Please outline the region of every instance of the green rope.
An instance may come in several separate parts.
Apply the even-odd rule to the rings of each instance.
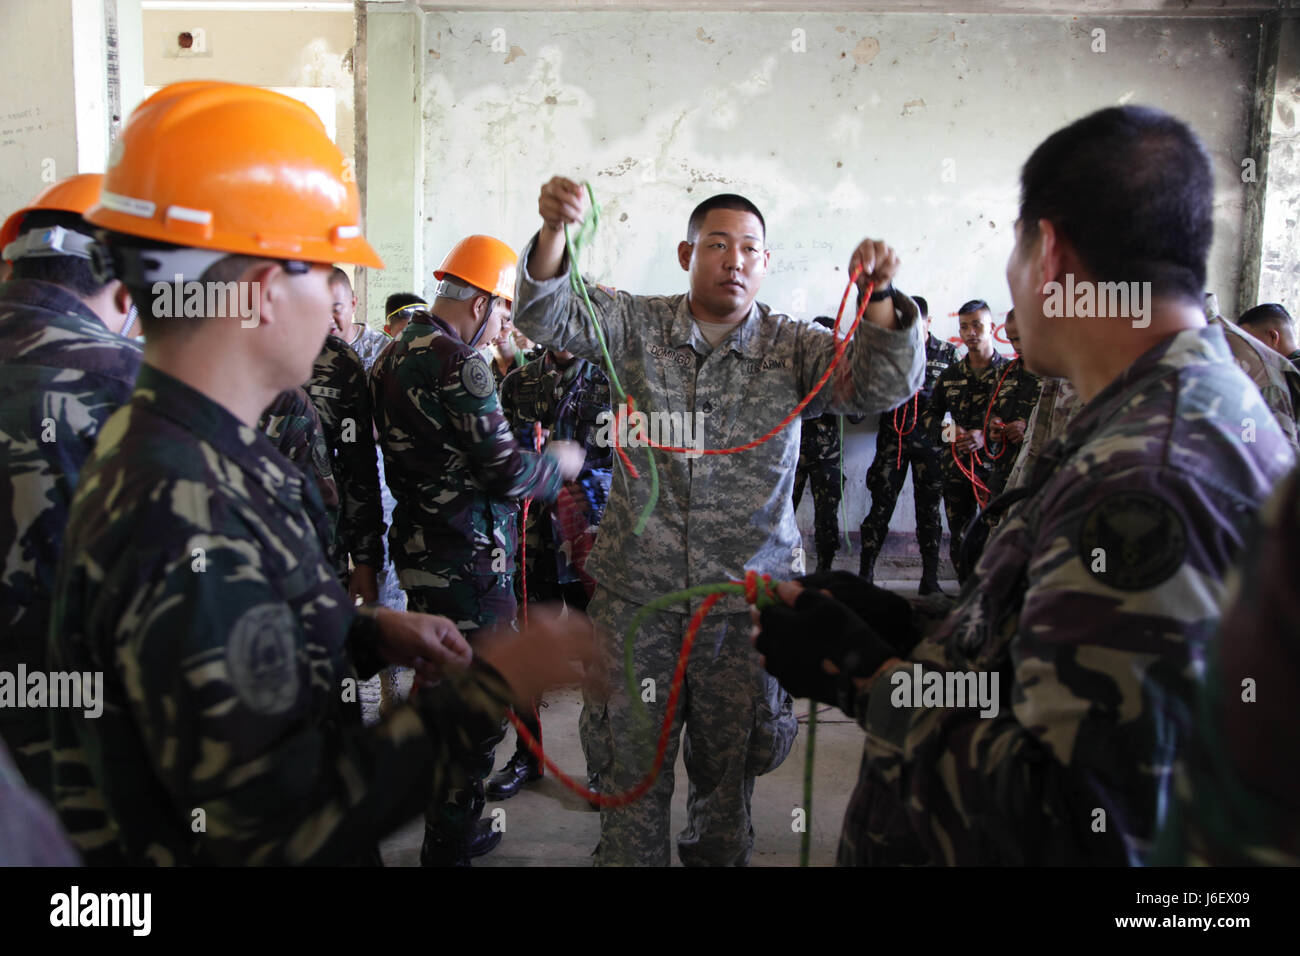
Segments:
[[[809,709],[808,734],[803,786],[803,800],[805,813],[804,830],[801,836],[800,867],[808,867],[810,862],[813,792],[813,778],[815,743],[817,724],[817,702],[809,699]]]
[[[571,237],[568,224],[564,226],[565,241],[570,263],[570,284],[575,294],[580,296],[585,305],[594,328],[611,384],[620,400],[626,403],[627,395],[622,386],[610,356],[601,325],[589,298],[585,282],[581,278],[578,266],[578,258],[583,248],[594,238],[599,222],[599,211],[590,182],[585,182],[590,202],[590,208],[587,216],[579,227],[576,237]],[[633,529],[633,533],[638,536],[642,534],[650,516],[656,506],[659,494],[659,479],[656,462],[651,448],[647,444],[646,451],[649,464],[650,494]]]

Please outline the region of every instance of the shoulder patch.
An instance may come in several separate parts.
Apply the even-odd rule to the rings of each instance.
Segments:
[[[468,392],[476,398],[485,398],[495,390],[495,382],[486,361],[480,355],[475,355],[466,360],[462,366],[461,377],[462,383]]]
[[[277,715],[289,710],[297,699],[299,682],[294,637],[295,625],[287,605],[267,603],[247,609],[232,626],[226,650],[226,662],[231,684],[242,703],[255,713],[266,715]]]
[[[1092,576],[1103,584],[1124,591],[1149,590],[1169,579],[1183,565],[1187,550],[1187,532],[1182,518],[1174,508],[1161,498],[1151,493],[1133,491],[1114,494],[1093,507],[1084,518],[1079,535],[1079,558]]]

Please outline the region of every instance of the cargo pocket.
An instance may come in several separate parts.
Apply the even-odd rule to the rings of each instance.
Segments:
[[[774,677],[760,670],[761,686],[758,690],[754,715],[754,725],[751,731],[746,760],[746,775],[754,777],[768,773],[780,766],[792,747],[798,727],[793,711],[793,699]]]

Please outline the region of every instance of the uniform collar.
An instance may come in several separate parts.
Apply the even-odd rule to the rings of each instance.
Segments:
[[[687,345],[702,355],[710,354],[713,350],[700,332],[689,307],[689,294],[681,294],[674,310],[674,318],[670,333],[670,344],[677,349]],[[746,357],[761,359],[763,355],[757,347],[759,321],[757,317],[767,312],[767,308],[755,300],[747,317],[739,323],[739,331],[734,330],[719,344],[719,348],[725,347]]]
[[[73,293],[56,284],[38,280],[18,279],[0,284],[0,308],[14,306],[73,315],[81,319],[93,322],[102,329],[107,330],[100,318]]]
[[[148,364],[142,364],[131,400],[132,406],[169,420],[184,431],[210,445],[223,456],[233,461],[259,485],[278,497],[291,501],[300,495],[304,478],[301,472],[290,464],[263,433],[246,425],[220,404],[178,379]],[[271,465],[281,466],[279,475],[274,474]]]

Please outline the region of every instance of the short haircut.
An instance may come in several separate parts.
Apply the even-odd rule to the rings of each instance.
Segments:
[[[968,301],[959,307],[958,312],[959,316],[973,313],[981,311],[988,311],[991,315],[991,310],[987,303],[981,299],[974,299]]]
[[[1241,326],[1254,325],[1266,325],[1276,328],[1294,329],[1291,316],[1283,306],[1277,303],[1262,303],[1244,312],[1238,320],[1237,324]]]
[[[32,256],[19,259],[13,263],[11,278],[43,281],[57,285],[82,298],[90,298],[101,292],[107,284],[99,282],[94,275],[90,260],[80,256],[61,255],[57,256]],[[93,236],[92,229],[78,214],[63,211],[36,210],[26,214],[22,221],[20,235],[39,229],[47,229],[56,226],[88,236]]]
[[[765,240],[765,221],[757,206],[744,197],[737,194],[719,194],[705,200],[695,207],[688,221],[687,242],[695,242],[706,217],[709,212],[716,209],[723,209],[751,213],[759,220]]]
[[[404,292],[390,294],[387,298],[385,304],[385,317],[391,316],[398,310],[410,305],[428,306],[425,299],[413,293]]]
[[[918,295],[912,297],[918,308],[921,317],[924,318],[929,316],[929,310],[928,301],[923,297]]]
[[[1153,295],[1191,299],[1200,304],[1206,277],[1206,263],[1213,232],[1213,178],[1210,160],[1201,139],[1185,124],[1167,113],[1149,107],[1127,106],[1101,109],[1053,133],[1036,148],[1022,169],[1019,216],[1023,239],[1034,239],[1040,219],[1050,221],[1069,242],[1097,281],[1150,282]]]
[[[351,282],[346,272],[340,268],[335,266],[330,276],[329,283],[331,287],[335,285],[343,285],[350,293],[352,290]]]

